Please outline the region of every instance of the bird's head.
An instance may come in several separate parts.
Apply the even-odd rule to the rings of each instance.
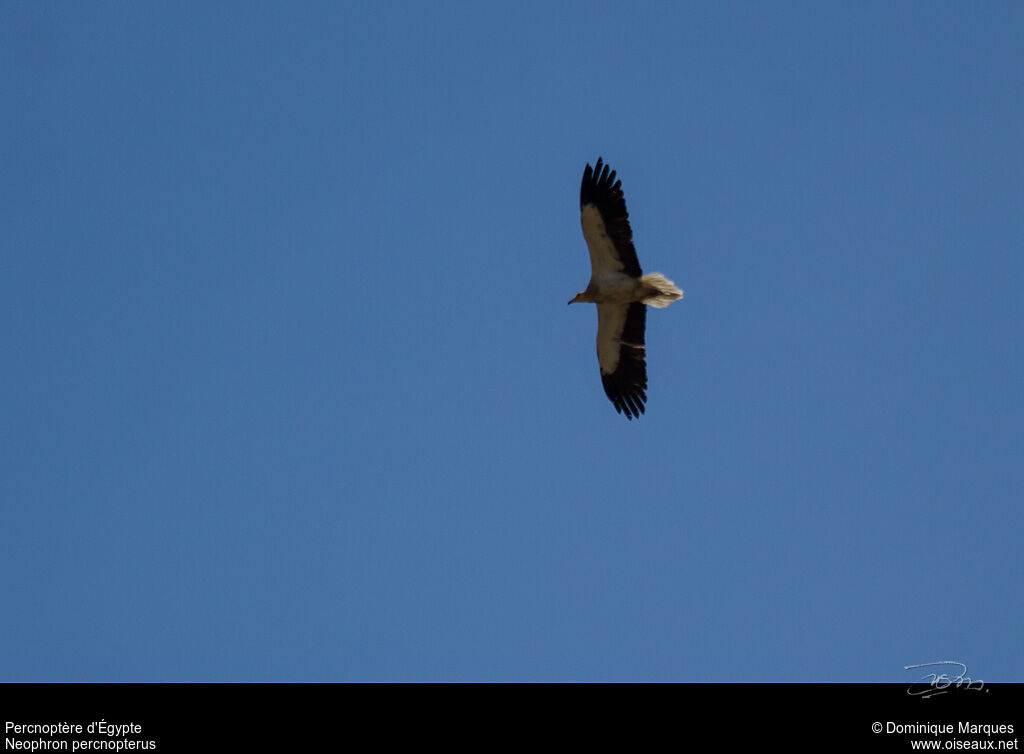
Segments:
[[[578,292],[567,304],[577,303],[586,301],[585,297],[585,292]]]

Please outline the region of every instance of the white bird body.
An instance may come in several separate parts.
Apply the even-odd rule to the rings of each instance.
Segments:
[[[569,303],[590,302],[597,304],[598,314],[597,351],[602,383],[616,410],[631,419],[644,413],[647,387],[644,335],[647,305],[662,308],[683,297],[683,292],[671,281],[659,273],[642,274],[632,242],[632,234],[620,181],[615,181],[615,174],[599,158],[594,169],[587,163],[581,185],[581,226],[590,256],[592,272],[587,288],[575,296]]]
[[[674,284],[659,273],[652,273],[639,278],[635,278],[620,272],[611,272],[592,277],[587,287],[573,302],[612,303],[624,304],[634,302],[641,302],[657,308],[663,308],[673,301],[682,297],[682,292],[675,288]]]
[[[587,288],[583,291],[578,301],[583,302],[590,302],[598,304],[611,302],[626,303],[637,300],[640,287],[639,280],[620,272],[609,272],[592,276]]]

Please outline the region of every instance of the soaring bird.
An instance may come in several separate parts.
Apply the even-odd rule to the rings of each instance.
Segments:
[[[646,398],[645,330],[646,306],[662,308],[683,297],[683,291],[659,272],[643,275],[632,240],[632,233],[620,180],[616,180],[616,174],[599,157],[594,168],[588,163],[583,174],[580,193],[581,225],[590,256],[592,273],[588,286],[568,303],[591,302],[597,304],[598,324],[596,343],[599,366],[604,390],[618,412],[631,419],[644,413]]]

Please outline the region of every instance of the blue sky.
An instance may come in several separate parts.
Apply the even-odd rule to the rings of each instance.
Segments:
[[[1014,3],[190,3],[12,3],[0,8],[0,273],[2,432],[0,439],[0,680],[15,681],[648,680],[723,681],[905,681],[907,664],[959,659],[981,680],[1024,680],[1022,571],[1024,172],[1024,7]],[[594,307],[565,305],[590,275],[577,212],[580,174],[600,154],[622,177],[641,263],[677,281],[687,298],[648,317],[649,412],[631,424],[612,410],[597,376]]]

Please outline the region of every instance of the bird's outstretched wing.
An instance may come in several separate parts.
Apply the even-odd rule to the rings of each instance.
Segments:
[[[597,304],[598,318],[597,347],[599,364],[603,386],[607,395],[619,413],[624,413],[629,420],[643,414],[645,409],[647,381],[645,359],[645,331],[646,305],[640,302],[624,303],[609,303]]]
[[[599,158],[594,169],[587,163],[582,179],[580,197],[582,230],[590,253],[593,275],[597,276],[604,273],[620,271],[633,277],[640,277],[642,273],[632,241],[632,233],[620,180],[616,180],[616,174]]]

